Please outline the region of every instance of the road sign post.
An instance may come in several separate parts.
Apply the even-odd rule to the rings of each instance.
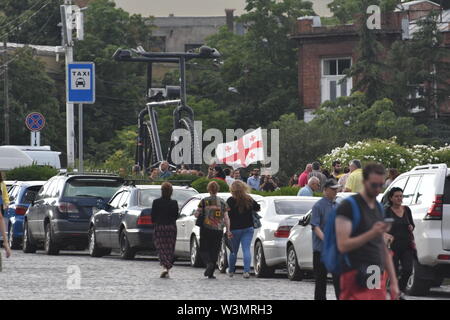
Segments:
[[[37,112],[33,112],[33,113],[28,114],[25,120],[26,127],[31,131],[31,138],[30,145],[33,146],[40,146],[40,132],[44,127],[46,123],[45,118],[42,114]]]
[[[67,102],[71,103],[78,104],[79,138],[79,171],[84,172],[83,159],[83,104],[91,104],[95,103],[95,65],[91,62],[77,62],[68,64],[66,72],[67,76]]]

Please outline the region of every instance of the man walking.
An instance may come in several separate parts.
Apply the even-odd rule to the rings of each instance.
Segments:
[[[319,190],[322,191],[324,186],[327,179],[325,175],[320,171],[320,167],[321,167],[320,163],[316,161],[312,163],[312,170],[309,174],[309,178],[314,177],[318,178],[320,182],[320,185]]]
[[[299,190],[297,196],[307,196],[312,197],[314,196],[314,192],[318,191],[320,187],[320,182],[318,178],[314,177],[313,177],[308,180],[308,184]]]
[[[315,280],[315,287],[314,300],[326,300],[327,276],[328,272],[321,260],[321,254],[323,245],[324,235],[323,231],[329,214],[335,209],[336,205],[335,198],[336,200],[337,191],[340,187],[332,178],[325,183],[323,192],[325,196],[312,207],[311,224],[313,232],[312,234],[313,254],[313,264]],[[339,299],[339,275],[333,275],[333,282],[336,298]]]
[[[363,189],[363,182],[362,165],[360,160],[355,159],[351,161],[349,165],[350,169],[350,174],[346,182],[345,189],[344,187],[344,192],[351,192],[358,193],[362,191]]]
[[[312,164],[308,163],[310,164],[307,164],[304,172],[300,175],[298,180],[298,184],[301,188],[307,185],[309,177],[309,173],[313,172],[312,171]]]
[[[253,168],[252,175],[247,179],[247,183],[251,189],[258,191],[260,190],[260,186],[261,182],[260,177],[260,170],[256,168],[254,170]]]
[[[399,295],[398,283],[391,255],[384,241],[383,236],[389,229],[389,224],[384,222],[383,207],[376,200],[384,185],[385,168],[377,163],[367,164],[363,171],[363,190],[351,199],[344,200],[338,208],[336,214],[336,237],[338,250],[347,257],[340,279],[340,300],[386,300],[386,272],[390,279],[391,299],[398,299]],[[360,217],[358,225],[353,227],[354,215],[352,204],[350,200],[354,200],[359,209]]]

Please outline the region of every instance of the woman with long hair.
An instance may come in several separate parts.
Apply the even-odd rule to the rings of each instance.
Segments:
[[[251,254],[250,247],[254,232],[254,224],[253,213],[260,210],[260,206],[249,194],[249,187],[243,181],[236,180],[231,185],[230,189],[232,196],[226,201],[230,209],[229,215],[230,219],[230,227],[232,235],[231,241],[232,247],[229,258],[229,268],[228,273],[231,278],[235,272],[235,266],[237,258],[237,254],[241,245],[244,258],[244,272],[243,277],[247,279],[250,275]]]
[[[173,266],[175,245],[177,232],[176,221],[178,218],[179,210],[177,201],[171,199],[173,188],[170,182],[164,182],[161,186],[161,190],[162,196],[159,198],[154,200],[152,206],[152,220],[155,225],[154,234],[154,240],[155,246],[158,251],[160,263],[163,268],[160,278],[169,278],[169,271]]]
[[[207,186],[207,190],[211,195],[201,200],[195,215],[198,219],[201,215],[202,222],[200,226],[200,254],[204,263],[206,263],[206,269],[204,273],[204,276],[210,279],[215,279],[214,273],[222,241],[224,227],[226,227],[227,236],[231,237],[229,216],[228,215],[229,208],[226,202],[221,198],[216,195],[219,191],[219,184],[215,181],[210,181]]]
[[[394,219],[391,229],[388,233],[392,236],[391,249],[393,251],[394,255],[393,259],[399,281],[399,290],[403,293],[406,287],[408,280],[411,275],[413,268],[413,262],[416,252],[413,232],[415,226],[410,208],[407,206],[402,205],[403,199],[403,189],[395,187],[389,191],[388,196],[389,205],[386,211],[386,216]]]
[[[1,214],[0,221],[0,230],[3,240],[3,246],[5,249],[6,257],[9,258],[11,254],[11,251],[6,233],[6,229],[4,221],[4,216],[9,205],[10,201],[9,202],[9,197],[6,185],[4,182],[3,178],[3,174],[4,173],[0,172],[0,193],[1,191],[0,200],[0,210]],[[1,270],[1,255],[0,257],[0,272]]]

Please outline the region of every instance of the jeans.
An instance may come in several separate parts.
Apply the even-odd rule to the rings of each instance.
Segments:
[[[251,257],[251,253],[250,248],[254,232],[254,227],[248,227],[250,228],[232,230],[233,238],[232,236],[231,242],[233,250],[230,252],[229,259],[229,272],[235,272],[235,267],[238,253],[240,245],[242,245],[242,249],[244,258],[244,272],[250,272]]]
[[[327,300],[326,296],[327,282],[327,278],[328,272],[325,266],[321,260],[321,252],[314,251],[313,254],[313,263],[315,282],[315,287],[314,300]],[[333,275],[333,283],[336,297],[339,301],[340,290],[340,286],[339,284],[340,280],[339,276]]]

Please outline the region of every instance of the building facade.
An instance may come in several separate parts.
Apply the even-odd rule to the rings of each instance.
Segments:
[[[334,26],[322,26],[320,17],[303,17],[298,19],[297,28],[292,38],[298,42],[298,51],[299,99],[305,110],[305,117],[307,117],[324,102],[328,100],[335,100],[339,97],[350,95],[353,87],[353,79],[341,80],[345,78],[344,71],[358,60],[357,48],[359,40],[358,31],[358,25],[354,24]],[[450,10],[442,11],[440,6],[434,2],[422,0],[405,3],[393,12],[382,15],[381,24],[381,30],[377,30],[379,40],[386,49],[384,55],[395,40],[401,40],[408,41],[417,29],[417,21],[428,14],[432,10],[439,10],[441,14],[440,31],[444,34],[445,46],[450,49]],[[450,114],[450,98],[440,106],[441,114]]]

